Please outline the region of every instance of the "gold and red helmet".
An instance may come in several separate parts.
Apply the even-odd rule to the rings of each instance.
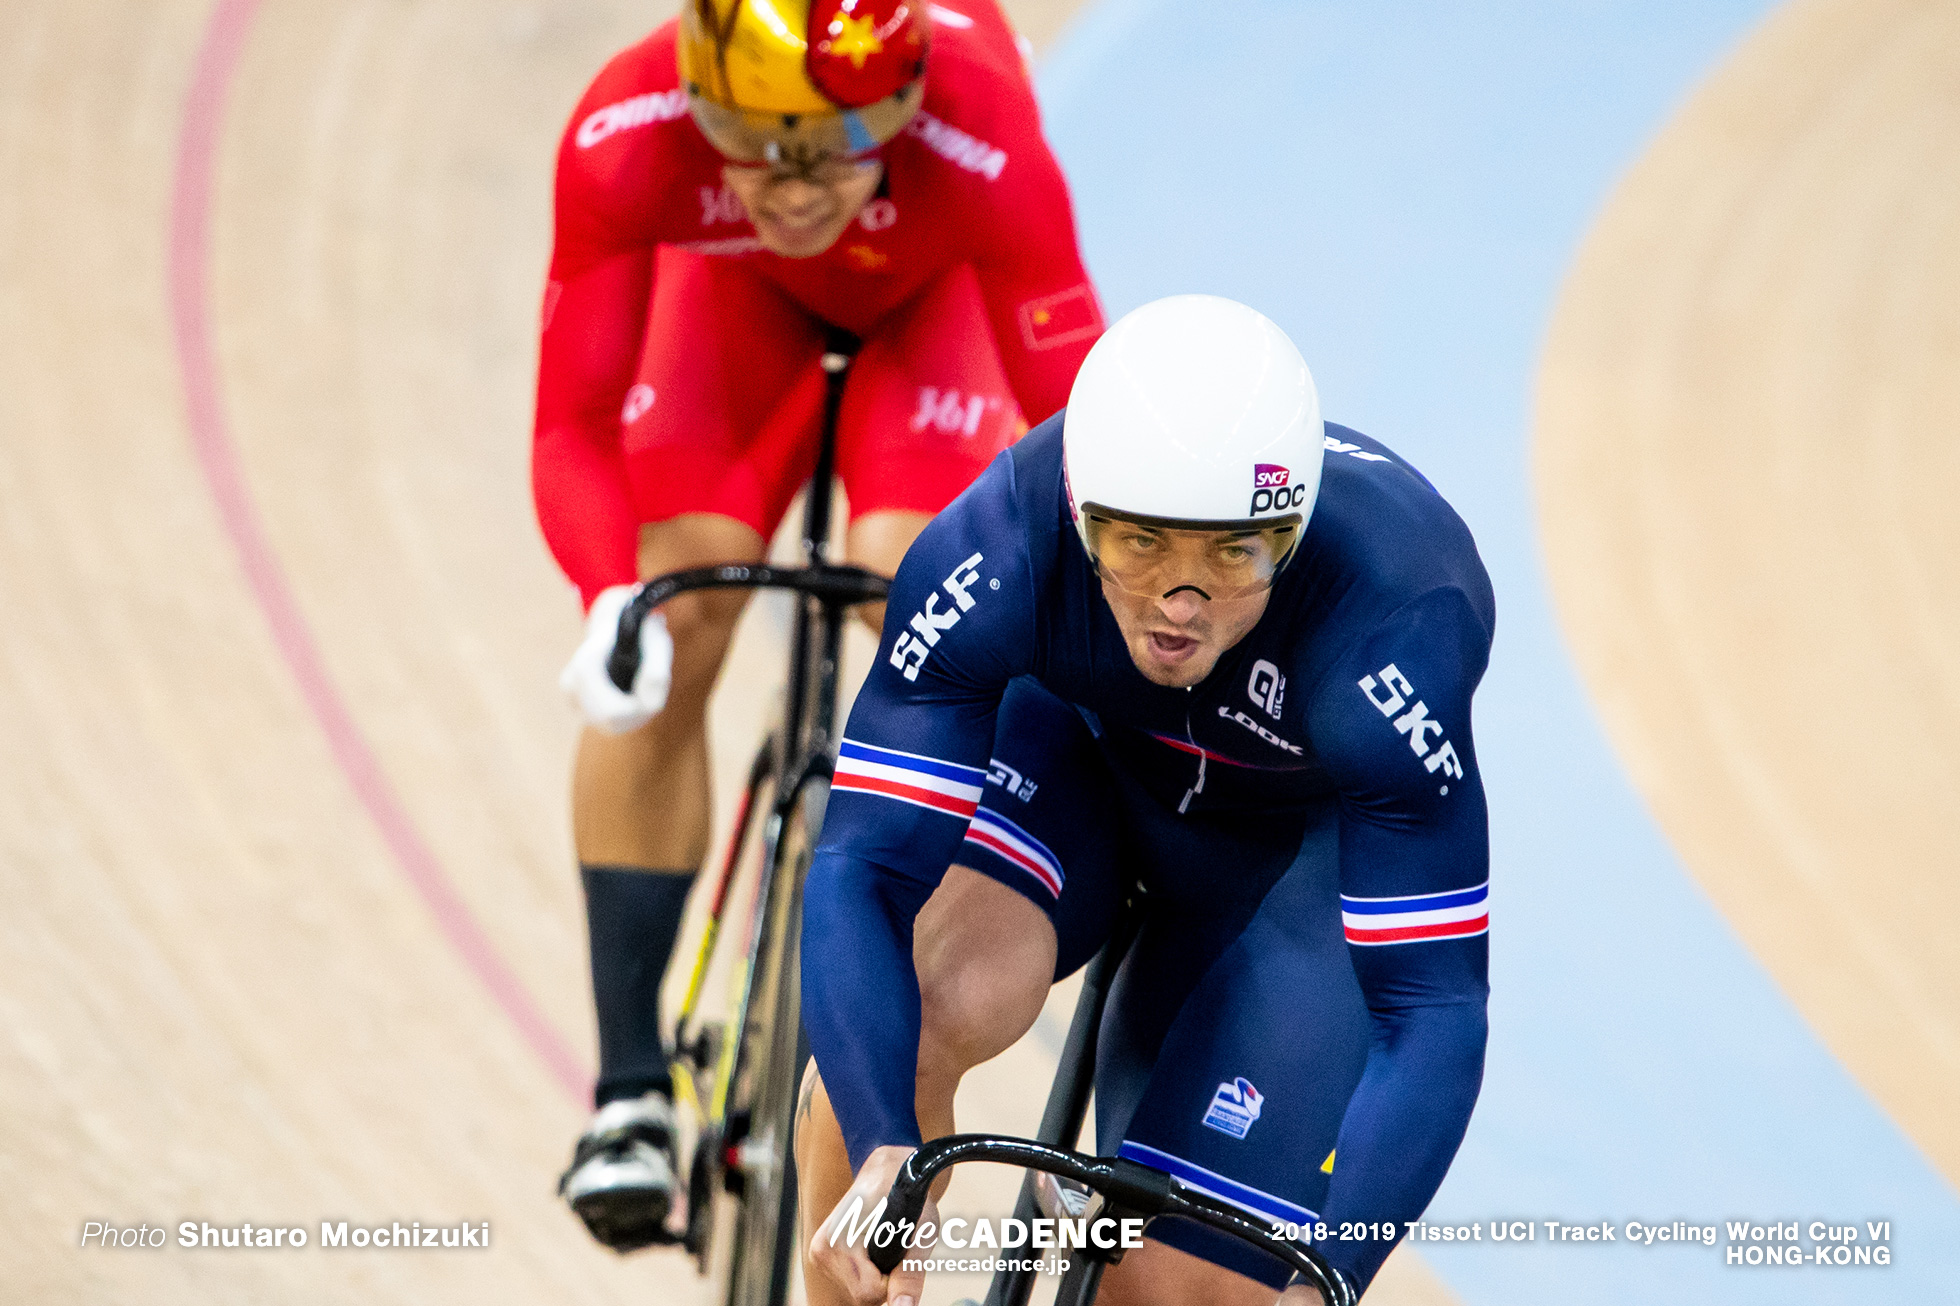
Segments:
[[[865,154],[899,134],[923,100],[923,79],[931,33],[926,0],[684,0],[679,35],[677,63],[695,121],[709,141],[733,163],[781,164],[806,170],[827,159]]]

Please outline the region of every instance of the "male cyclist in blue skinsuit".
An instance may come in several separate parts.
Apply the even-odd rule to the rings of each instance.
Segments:
[[[817,1303],[918,1299],[917,1274],[881,1279],[860,1250],[830,1232],[856,1196],[873,1205],[921,1138],[952,1132],[952,1093],[964,1071],[1009,1046],[1034,1020],[1050,985],[1093,955],[1127,884],[1145,884],[1145,923],[1112,991],[1097,1058],[1098,1146],[1160,1168],[1275,1222],[1328,1225],[1323,1254],[1360,1291],[1432,1196],[1458,1148],[1480,1085],[1486,1030],[1488,819],[1471,736],[1471,696],[1486,666],[1495,613],[1490,584],[1465,525],[1420,474],[1376,441],[1322,421],[1310,373],[1285,334],[1250,308],[1212,297],[1182,296],[1145,306],[1116,324],[1086,358],[1066,409],[1006,452],[923,532],[899,569],[878,660],[854,707],[806,900],[803,1004],[815,1060],[797,1140]],[[1278,1261],[1198,1226],[1166,1219],[1102,1281],[1106,1303],[1270,1303],[1287,1276]],[[1287,1306],[1317,1299],[1298,1285]]]

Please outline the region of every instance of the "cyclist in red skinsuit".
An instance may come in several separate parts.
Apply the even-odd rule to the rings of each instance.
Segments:
[[[1059,407],[1103,320],[1077,246],[1068,189],[1044,140],[1021,49],[993,0],[949,0],[921,9],[909,0],[689,0],[688,13],[612,59],[574,111],[557,159],[555,242],[544,304],[534,452],[536,510],[550,548],[594,616],[566,680],[589,717],[574,773],[574,833],[586,891],[602,1057],[593,1118],[561,1187],[598,1239],[623,1250],[655,1240],[672,1189],[668,1059],[659,1037],[658,990],[709,830],[705,705],[742,604],[738,593],[684,595],[650,629],[671,643],[671,679],[629,700],[596,675],[627,585],[681,567],[759,558],[814,461],[823,385],[818,363],[826,322],[863,337],[839,417],[838,473],[850,506],[847,555],[889,575],[920,528],[1015,438]],[[703,34],[756,18],[766,36],[806,22],[810,45],[744,79],[735,45],[721,48],[722,85],[700,86]],[[819,65],[825,51],[846,84],[910,39],[917,54],[895,95],[829,116],[786,111],[838,87]],[[759,77],[805,77],[778,102],[744,102]],[[760,127],[757,146],[712,115],[731,101]],[[861,147],[897,130],[876,149],[827,149],[813,122]]]
[[[810,430],[764,432],[764,426],[812,428],[820,393],[818,320],[844,327],[868,338],[854,373],[839,457],[853,516],[893,506],[935,513],[1023,426],[1059,409],[1102,320],[1078,251],[1068,190],[1044,139],[1015,39],[992,4],[955,0],[967,27],[939,18],[923,110],[883,151],[884,184],[835,245],[810,259],[781,258],[765,250],[723,175],[725,161],[692,124],[676,69],[674,22],[613,59],[588,90],[560,147],[556,233],[544,314],[534,469],[539,518],[556,557],[588,602],[607,585],[634,581],[637,526],[685,512],[721,512],[767,534],[808,472]],[[768,466],[757,441],[771,434],[802,448],[790,466]],[[862,464],[870,457],[906,459],[908,477],[882,476]],[[744,371],[720,387],[700,372],[726,356]],[[726,472],[739,465],[749,473],[739,487],[676,472]],[[952,410],[959,409],[956,444],[941,438]]]

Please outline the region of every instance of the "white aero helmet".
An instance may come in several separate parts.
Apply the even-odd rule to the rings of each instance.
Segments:
[[[1233,546],[1227,561],[1252,551],[1258,555],[1234,585],[1229,567],[1218,571],[1227,593],[1265,588],[1296,547],[1317,499],[1324,452],[1324,432],[1314,380],[1298,350],[1276,324],[1246,305],[1209,295],[1179,295],[1147,303],[1117,321],[1092,348],[1074,381],[1064,421],[1064,475],[1071,514],[1085,548],[1101,574],[1136,592],[1150,593],[1162,576],[1141,565],[1153,539],[1172,531],[1240,535],[1246,547]],[[1116,547],[1110,527],[1121,525],[1128,548]]]

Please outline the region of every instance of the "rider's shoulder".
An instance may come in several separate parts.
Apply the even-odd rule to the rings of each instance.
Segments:
[[[1320,492],[1303,544],[1308,567],[1324,573],[1340,572],[1342,583],[1385,613],[1439,588],[1460,590],[1487,629],[1494,621],[1494,603],[1489,578],[1468,526],[1435,487],[1410,463],[1381,442],[1345,426],[1328,422]]]
[[[590,82],[571,116],[563,143],[563,156],[571,158],[610,156],[634,148],[642,148],[664,134],[659,129],[675,124],[685,124],[689,117],[686,93],[680,82],[677,58],[677,22],[671,19],[639,41],[613,55]]]
[[[1016,159],[1032,150],[1044,150],[1038,109],[1023,52],[998,8],[989,0],[942,0],[932,5],[933,41],[923,104],[902,137],[907,149],[947,182],[966,182],[982,195],[1017,176]]]

